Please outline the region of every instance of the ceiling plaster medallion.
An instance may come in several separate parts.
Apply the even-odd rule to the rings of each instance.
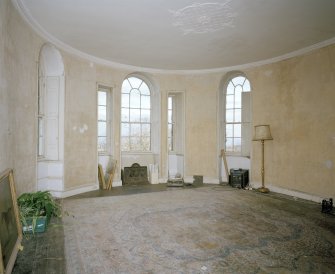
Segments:
[[[223,3],[201,3],[203,4],[196,3],[178,10],[176,11],[170,11],[173,15],[175,21],[173,25],[180,28],[183,31],[184,35],[192,33],[203,33],[214,32],[225,28],[226,27],[234,27],[233,22],[237,14],[232,13],[229,4],[232,1],[230,0]]]

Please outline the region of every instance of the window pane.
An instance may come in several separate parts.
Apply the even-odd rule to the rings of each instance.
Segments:
[[[130,124],[130,136],[134,137],[139,136],[141,136],[141,125],[139,124]]]
[[[121,150],[124,151],[128,151],[130,150],[130,146],[129,137],[122,137],[121,140]]]
[[[125,108],[129,108],[129,94],[122,94],[122,107]]]
[[[233,125],[231,124],[226,124],[226,137],[233,137]]]
[[[149,88],[145,82],[143,81],[140,87],[141,94],[144,95],[150,95],[150,91]]]
[[[142,82],[142,80],[138,78],[134,77],[132,77],[128,78],[129,81],[131,86],[133,87],[131,88],[135,88],[138,89],[140,86]]]
[[[172,123],[173,119],[172,121],[172,110],[168,110],[168,123]]]
[[[135,89],[133,89],[130,94],[130,108],[140,108],[141,104],[140,103],[140,94],[139,90]]]
[[[227,87],[227,95],[233,95],[234,93],[235,88],[234,87],[233,83],[230,81]]]
[[[234,95],[227,95],[226,98],[226,107],[227,109],[231,109],[234,108]]]
[[[140,109],[130,109],[130,122],[140,122]]]
[[[173,97],[169,96],[171,97],[168,97],[168,109],[171,110],[172,108]]]
[[[130,84],[127,79],[123,81],[122,88],[122,93],[129,93],[132,88],[130,85]]]
[[[234,124],[234,137],[241,137],[241,124]]]
[[[234,151],[236,152],[240,152],[241,150],[241,138],[234,138]]]
[[[106,120],[107,116],[106,113],[107,115],[107,110],[106,106],[98,106],[98,120]]]
[[[38,120],[38,132],[39,136],[43,136],[44,135],[43,132],[44,134],[43,123],[43,118],[39,117]]]
[[[233,138],[226,138],[226,151],[228,152],[232,152],[233,150]]]
[[[243,91],[247,92],[245,91],[251,91],[250,83],[248,79],[246,79],[244,84],[243,87]]]
[[[243,86],[244,82],[246,78],[242,76],[239,76],[234,78],[233,77],[232,81],[235,86],[239,85]]]
[[[142,137],[142,147],[143,151],[150,151],[150,137]]]
[[[150,122],[150,110],[142,110],[141,113],[141,122]]]
[[[150,137],[150,124],[142,124],[142,136],[145,136]]]
[[[125,108],[122,108],[121,111],[121,121],[124,122],[129,122],[129,109]]]
[[[173,135],[172,131],[173,129],[172,124],[168,124],[168,137],[171,138],[172,138],[172,133]]]
[[[136,151],[150,150],[151,134],[151,99],[149,86],[141,79],[134,77],[129,77],[124,82],[122,86],[122,99],[121,122],[121,134],[122,138],[129,134],[129,140],[121,140],[121,149],[129,151],[133,150]],[[129,95],[125,93],[129,90]],[[127,121],[130,125],[125,125]]]
[[[106,100],[107,96],[107,93],[103,91],[99,91],[98,94],[98,105],[106,105],[107,99]]]
[[[44,138],[40,136],[38,139],[38,156],[42,156],[44,153]]]
[[[227,110],[226,113],[226,122],[234,122],[234,110]]]
[[[150,109],[151,107],[150,100],[150,96],[143,96],[142,94],[141,99],[141,107],[146,109]]]
[[[172,142],[172,138],[168,138],[168,147],[169,151],[172,151],[173,149]]]
[[[241,100],[242,86],[237,86],[235,89],[235,108],[241,108]]]
[[[235,113],[234,122],[241,122],[241,109],[235,109]]]
[[[98,137],[98,152],[105,151],[106,151],[107,144],[106,139],[106,137]]]
[[[103,122],[99,121],[98,124],[98,136],[106,136],[106,126],[107,126],[106,122]]]
[[[141,138],[139,137],[130,137],[130,149],[132,150],[139,151],[143,150],[141,148]]]
[[[130,132],[129,131],[129,124],[127,123],[121,123],[121,136],[124,137],[129,136]]]

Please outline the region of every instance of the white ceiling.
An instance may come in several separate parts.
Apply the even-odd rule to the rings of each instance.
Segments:
[[[170,70],[213,70],[258,62],[285,55],[325,41],[331,43],[335,42],[335,0],[214,0],[210,2],[199,0],[12,0],[32,26],[57,46],[69,49],[88,57],[108,63],[127,65],[149,69]]]

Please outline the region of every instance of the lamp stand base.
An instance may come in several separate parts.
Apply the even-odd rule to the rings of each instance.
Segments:
[[[257,189],[259,192],[264,193],[269,193],[270,192],[268,188],[264,187],[261,187]]]

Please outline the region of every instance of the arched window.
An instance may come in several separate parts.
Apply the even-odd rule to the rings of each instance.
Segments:
[[[151,93],[149,87],[146,82],[139,78],[132,76],[127,78],[123,81],[122,88],[121,111],[121,151],[140,151],[147,152],[151,151]]]
[[[251,113],[250,82],[246,77],[240,75],[230,79],[226,87],[225,94],[225,150],[228,154],[232,154],[244,156],[250,156],[250,145],[251,139],[250,135],[251,121]]]

